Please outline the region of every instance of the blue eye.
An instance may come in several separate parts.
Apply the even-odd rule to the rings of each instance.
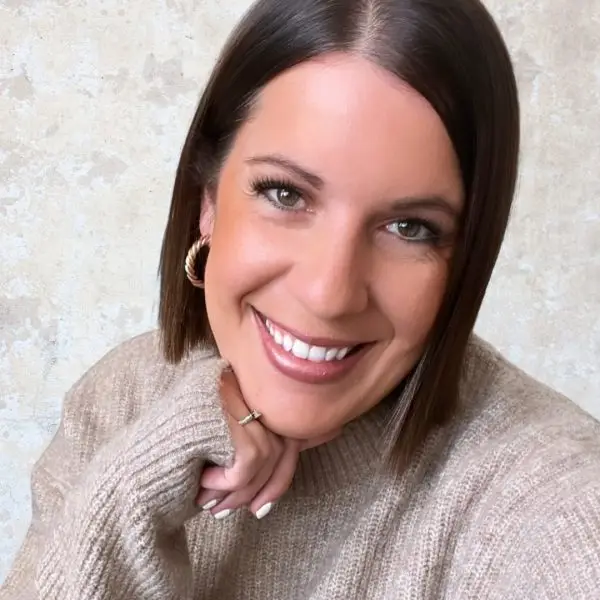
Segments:
[[[396,221],[386,225],[386,229],[391,233],[399,237],[404,240],[412,242],[431,242],[436,240],[439,236],[439,234],[434,226],[419,220],[410,219],[406,220]]]
[[[262,196],[270,203],[280,210],[302,210],[306,204],[300,191],[294,186],[286,182],[268,178],[255,181],[252,185],[252,189],[255,194]]]

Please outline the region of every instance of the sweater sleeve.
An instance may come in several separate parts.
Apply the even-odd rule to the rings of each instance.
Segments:
[[[0,600],[93,600],[146,600],[187,599],[192,597],[192,572],[186,544],[184,522],[198,512],[195,503],[203,463],[228,464],[233,455],[228,426],[219,402],[218,382],[223,363],[215,359],[206,359],[199,369],[166,387],[160,379],[143,386],[145,390],[155,386],[152,399],[137,410],[139,391],[133,383],[90,385],[99,375],[84,377],[67,396],[58,433],[35,467],[32,479],[33,513],[31,525],[22,548],[0,594]],[[113,432],[108,430],[111,422],[124,422]],[[112,367],[122,371],[127,368],[113,360]],[[110,379],[110,369],[105,366],[101,371]]]

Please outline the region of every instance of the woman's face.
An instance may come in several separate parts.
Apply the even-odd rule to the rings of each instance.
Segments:
[[[364,59],[343,54],[332,54],[290,69],[268,84],[260,95],[248,121],[241,127],[221,172],[216,197],[204,201],[200,229],[213,239],[205,273],[207,313],[221,354],[232,364],[248,406],[262,412],[264,425],[280,435],[300,439],[326,435],[370,409],[407,375],[422,353],[443,296],[462,206],[462,188],[457,159],[446,131],[438,115],[420,95],[386,71]]]

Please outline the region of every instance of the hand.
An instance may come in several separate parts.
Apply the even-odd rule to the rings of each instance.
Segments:
[[[266,516],[274,504],[290,487],[298,462],[299,453],[303,450],[325,443],[336,437],[339,431],[316,439],[303,441],[282,438],[271,432],[256,420],[244,426],[239,425],[238,421],[251,412],[244,400],[235,376],[231,369],[226,369],[221,376],[221,399],[228,419],[235,452],[234,462],[231,468],[212,466],[205,469],[201,476],[200,483],[201,489],[197,498],[197,503],[210,511],[217,518],[223,518],[230,515],[233,510],[245,506],[259,518]]]

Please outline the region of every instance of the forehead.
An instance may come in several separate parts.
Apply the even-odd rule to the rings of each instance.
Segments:
[[[404,195],[441,194],[459,205],[462,195],[458,162],[448,135],[440,118],[428,102],[414,90],[390,73],[366,59],[345,54],[334,54],[306,62],[286,71],[268,84],[262,91],[248,121],[240,129],[233,152],[240,158],[269,153],[284,155],[321,175],[327,185],[344,187],[357,192]]]

